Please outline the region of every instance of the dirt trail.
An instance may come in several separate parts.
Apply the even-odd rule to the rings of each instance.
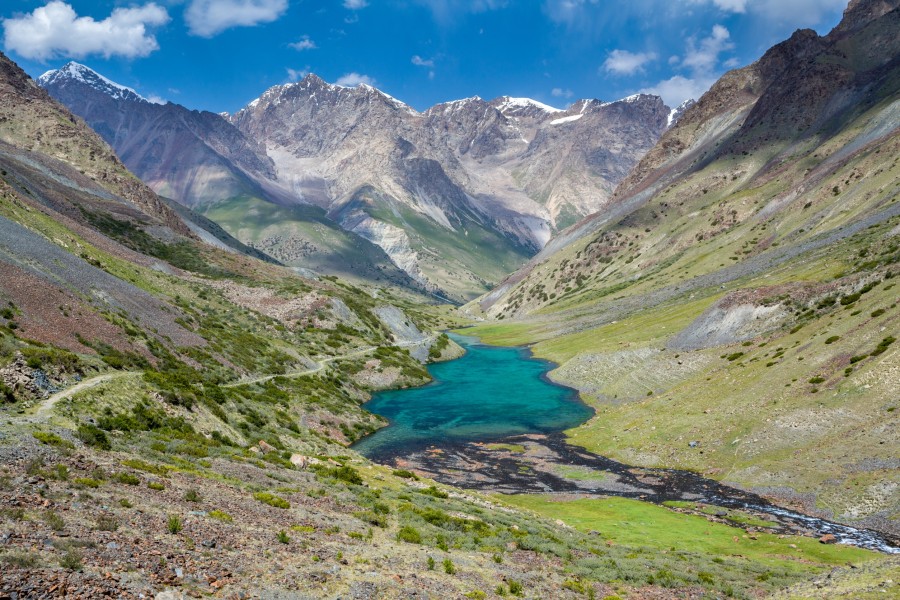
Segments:
[[[32,414],[21,418],[22,421],[40,422],[48,420],[52,411],[56,404],[62,400],[66,399],[79,392],[96,386],[111,380],[116,379],[135,374],[135,372],[126,371],[101,374],[82,381],[50,396],[41,402],[36,411]]]
[[[370,346],[351,352],[322,359],[316,362],[316,366],[312,368],[304,370],[281,374],[271,374],[249,379],[243,379],[239,381],[221,386],[224,387],[234,387],[266,382],[277,377],[295,378],[315,373],[324,369],[326,365],[334,361],[339,360],[347,359],[371,353],[378,349],[381,346]],[[429,336],[420,340],[401,342],[393,345],[399,347],[407,347],[427,343],[433,340],[434,336]]]

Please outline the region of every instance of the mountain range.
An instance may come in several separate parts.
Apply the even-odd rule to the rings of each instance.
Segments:
[[[362,265],[356,274],[401,283],[405,273],[416,286],[450,299],[463,299],[485,291],[543,247],[552,234],[605,206],[614,188],[682,111],[667,108],[658,97],[641,95],[616,102],[581,100],[562,111],[528,99],[502,97],[489,102],[476,97],[438,105],[422,113],[365,84],[352,88],[328,84],[313,74],[296,83],[273,87],[232,116],[193,111],[172,103],[156,104],[75,62],[41,76],[37,82],[94,128],[116,150],[126,165],[161,195],[173,198],[217,221],[238,239],[288,264],[335,272],[342,265]],[[368,250],[348,253],[347,246]]]

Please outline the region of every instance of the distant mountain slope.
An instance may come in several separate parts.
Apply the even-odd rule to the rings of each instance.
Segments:
[[[554,377],[581,390],[599,411],[595,420],[571,433],[578,444],[634,464],[696,468],[714,477],[799,502],[843,520],[864,523],[896,534],[900,503],[898,464],[888,447],[896,445],[900,315],[895,285],[900,269],[900,0],[853,0],[839,25],[825,37],[802,29],[747,67],[726,74],[668,130],[618,187],[608,207],[558,235],[529,264],[464,310],[492,321],[476,332],[495,342],[531,343],[534,352],[561,364]]]
[[[422,113],[367,85],[349,88],[328,84],[312,74],[299,83],[273,87],[230,119],[250,139],[259,140],[275,163],[279,180],[308,202],[324,207],[333,219],[384,248],[394,261],[417,279],[460,298],[490,284],[544,245],[554,230],[603,207],[613,188],[666,128],[671,111],[657,97],[639,96],[618,102],[580,101],[563,111],[527,99],[504,97],[488,102],[476,97],[437,105]]]
[[[113,147],[126,165],[159,194],[176,200],[191,207],[241,195],[254,194],[266,197],[273,193],[272,200],[287,200],[285,195],[279,195],[274,178],[274,166],[257,145],[244,137],[219,115],[202,111],[192,111],[174,103],[156,104],[145,99],[132,90],[110,81],[85,66],[72,62],[58,70],[46,72],[36,82],[87,122]]]
[[[109,80],[85,66],[72,62],[58,70],[46,72],[38,81],[50,94],[90,124],[116,151],[126,165],[159,194],[214,218],[221,219],[231,235],[240,236],[241,252],[249,248],[258,257],[272,255],[282,263],[379,283],[421,289],[409,276],[394,265],[381,249],[351,233],[344,232],[327,222],[323,210],[310,207],[291,207],[299,201],[276,182],[274,165],[257,143],[248,139],[220,115],[201,111],[193,111],[174,103],[158,104],[148,101],[132,90]],[[209,235],[197,234],[209,241],[222,238],[212,222],[203,225]],[[196,226],[201,220],[196,213],[178,211]],[[238,248],[233,242],[226,242],[227,247]]]

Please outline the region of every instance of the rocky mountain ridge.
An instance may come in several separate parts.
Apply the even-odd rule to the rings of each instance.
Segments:
[[[380,247],[404,273],[433,292],[459,299],[484,290],[544,246],[555,230],[603,208],[615,186],[677,116],[656,97],[637,96],[616,102],[580,100],[563,111],[529,99],[502,97],[488,102],[476,97],[440,104],[422,113],[370,86],[344,87],[328,84],[313,74],[298,83],[275,86],[235,114],[227,117],[188,110],[175,104],[156,105],[78,64],[42,76],[41,84],[91,124],[119,151],[126,163],[157,191],[203,211],[213,219],[230,217],[217,204],[230,199],[253,198],[284,206],[303,204],[320,207],[332,222]],[[288,247],[311,243],[302,226],[276,230],[230,231],[247,244],[262,248],[284,261],[291,254]]]

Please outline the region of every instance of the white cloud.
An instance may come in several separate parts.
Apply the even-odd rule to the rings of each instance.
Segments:
[[[288,0],[192,0],[185,12],[185,19],[192,34],[203,37],[212,37],[231,27],[252,26],[262,23],[268,23],[277,20],[286,10],[288,6]]]
[[[660,96],[666,104],[671,107],[677,106],[688,99],[699,99],[716,81],[716,77],[699,77],[687,78],[681,75],[676,75],[651,87],[641,89],[640,93],[652,94]]]
[[[301,39],[294,43],[289,44],[290,47],[295,49],[299,51],[310,50],[318,48],[317,44],[307,35],[303,35]]]
[[[91,17],[79,17],[69,4],[55,0],[28,13],[3,20],[4,42],[7,51],[13,51],[24,58],[42,61],[56,57],[81,58],[91,55],[99,55],[108,58],[115,56],[130,58],[146,56],[159,48],[156,38],[149,30],[166,24],[170,19],[166,10],[153,2],[139,7],[114,9],[108,18],[98,21]]]
[[[848,0],[698,0],[690,0],[694,4],[707,4],[711,3],[721,10],[727,12],[741,14],[751,14],[762,18],[768,21],[776,22],[791,28],[806,27],[816,25],[822,22],[823,18],[834,11],[839,11],[846,7]]]
[[[724,27],[718,24],[713,26],[710,36],[698,41],[695,37],[687,38],[685,54],[682,58],[674,57],[670,58],[669,63],[689,71],[689,76],[677,75],[639,91],[643,93],[660,95],[668,106],[676,106],[688,99],[698,99],[718,80],[719,62],[719,55],[735,47],[730,38],[730,32]],[[726,67],[734,65],[733,58],[723,62]]]
[[[657,55],[651,52],[645,52],[633,53],[626,50],[617,49],[612,51],[604,62],[602,68],[606,71],[615,75],[631,75],[638,72],[643,71],[644,65],[656,59]]]
[[[551,95],[554,97],[571,98],[574,94],[571,89],[553,88],[551,91]]]
[[[724,11],[736,13],[745,13],[748,1],[749,0],[713,0],[713,4]]]
[[[163,105],[167,103],[165,99],[160,96],[155,94],[148,95],[145,99],[154,104],[158,104]]]
[[[428,67],[434,67],[434,59],[424,59],[418,55],[414,55],[411,60],[412,64],[417,66]]]
[[[730,32],[724,27],[718,24],[713,26],[712,34],[698,43],[695,38],[688,38],[686,52],[681,64],[685,67],[698,71],[709,71],[717,65],[719,54],[734,47],[730,40]]]
[[[368,6],[367,0],[344,0],[343,5],[346,8],[350,10],[359,10],[364,8]]]
[[[354,87],[361,84],[373,86],[376,84],[375,79],[363,74],[359,74],[355,72],[351,72],[340,77],[335,83],[340,86],[349,87]]]
[[[297,69],[287,68],[288,81],[293,83],[305,78],[310,72],[310,68],[311,67],[307,66],[302,69]]]
[[[816,25],[822,22],[823,18],[830,13],[844,9],[847,5],[847,0],[757,0],[749,4],[749,11],[760,15],[769,20],[788,25],[791,29]]]

